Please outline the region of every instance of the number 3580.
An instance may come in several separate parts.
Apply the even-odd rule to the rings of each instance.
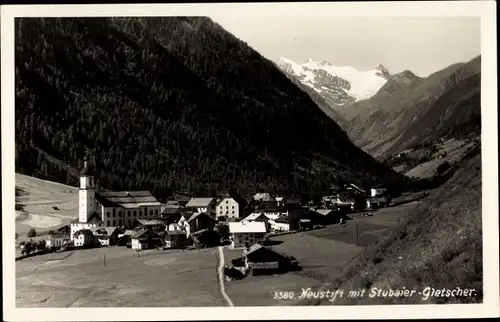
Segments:
[[[274,291],[273,294],[273,299],[278,300],[286,300],[293,299],[294,297],[294,292],[275,291]]]

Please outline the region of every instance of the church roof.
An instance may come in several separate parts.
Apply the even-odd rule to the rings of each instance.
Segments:
[[[109,207],[136,208],[143,206],[161,206],[161,203],[148,191],[100,191],[96,193],[96,199],[102,206]]]
[[[85,156],[84,161],[84,166],[80,172],[81,177],[82,176],[93,175],[94,173],[94,167],[88,162],[88,158],[89,157]]]

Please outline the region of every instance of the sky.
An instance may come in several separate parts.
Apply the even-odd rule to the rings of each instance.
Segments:
[[[270,15],[233,15],[215,14],[210,17],[227,30],[269,59],[275,61],[282,56],[298,63],[304,63],[310,58],[316,61],[325,60],[337,66],[352,66],[359,70],[370,70],[381,64],[393,74],[406,70],[410,70],[419,76],[424,77],[457,62],[465,62],[479,55],[481,51],[481,29],[479,17],[462,17],[458,16],[446,17],[427,16],[419,17],[368,17],[290,16],[276,14]]]

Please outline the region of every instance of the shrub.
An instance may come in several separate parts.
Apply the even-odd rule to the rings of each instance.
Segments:
[[[36,237],[37,234],[35,229],[33,228],[29,230],[27,234],[27,235],[29,238]]]

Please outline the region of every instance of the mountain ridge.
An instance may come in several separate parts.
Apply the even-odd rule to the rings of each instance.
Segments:
[[[402,177],[355,146],[337,123],[326,116],[304,91],[294,85],[274,64],[206,17],[172,17],[168,18],[72,18],[16,19],[16,171],[31,175],[38,171],[66,183],[73,182],[65,168],[48,162],[33,146],[55,159],[79,168],[85,149],[89,150],[96,165],[98,184],[109,189],[184,189],[201,194],[207,194],[221,186],[233,186],[246,192],[264,189],[303,192],[318,191],[334,182],[349,180],[360,184],[384,180],[403,181]]]

